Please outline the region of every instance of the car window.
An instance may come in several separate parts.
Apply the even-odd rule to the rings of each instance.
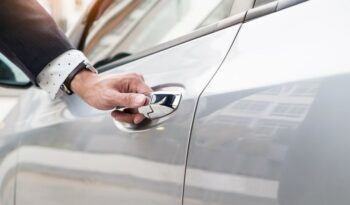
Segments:
[[[165,42],[189,33],[199,28],[216,22],[229,16],[234,0],[206,0],[204,4],[202,0],[152,0],[142,1],[122,0],[113,3],[99,20],[94,25],[88,37],[84,51],[91,61],[95,63],[103,59],[115,56],[121,53],[135,53],[152,47],[160,43]]]
[[[223,0],[213,11],[202,23],[199,27],[203,27],[212,24],[230,16],[231,11],[234,0]]]
[[[11,85],[15,85],[22,86],[26,85],[30,82],[27,76],[15,65],[2,54],[0,52],[0,84]]]

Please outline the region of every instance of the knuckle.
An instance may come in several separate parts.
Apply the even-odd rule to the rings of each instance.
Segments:
[[[133,72],[129,74],[131,78],[136,79],[143,80],[144,78],[142,74],[134,72]]]
[[[134,88],[136,87],[134,86],[138,86],[141,82],[142,84],[142,80],[138,78],[134,78],[129,80],[129,85],[133,86],[131,87]]]
[[[134,72],[131,73],[129,73],[129,76],[132,78],[138,78],[139,76],[140,75]]]
[[[140,78],[136,78],[132,80],[133,83],[138,84],[142,83],[143,82]]]
[[[138,77],[142,79],[145,77],[141,74],[137,73]]]
[[[129,85],[131,83],[131,79],[129,78],[122,78],[121,83],[123,85]]]

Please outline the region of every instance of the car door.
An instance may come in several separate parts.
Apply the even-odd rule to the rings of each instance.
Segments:
[[[9,129],[13,130],[12,134],[20,138],[20,144],[17,149],[18,157],[18,162],[16,186],[16,205],[39,204],[62,204],[82,205],[103,204],[148,204],[152,205],[161,204],[181,204],[182,200],[184,173],[189,138],[198,97],[223,61],[241,25],[235,25],[215,32],[210,28],[210,33],[205,34],[201,31],[171,43],[170,46],[164,45],[150,51],[111,65],[106,67],[101,75],[129,72],[137,72],[143,74],[147,83],[155,89],[169,92],[176,91],[183,94],[178,109],[171,115],[134,127],[111,120],[110,113],[94,110],[86,105],[76,97],[67,97],[63,100],[59,99],[51,101],[46,93],[35,88],[31,88],[21,99],[16,108],[16,122]]]
[[[29,79],[27,77],[20,69],[1,53],[0,54],[0,204],[5,205],[13,205],[15,202],[15,189],[17,158],[17,153],[16,148],[20,139],[12,135],[12,131],[8,128],[14,124],[12,120],[13,109],[16,105],[20,97],[30,85]]]
[[[184,205],[213,204],[266,205],[312,205],[329,204],[344,205],[349,203],[350,166],[349,149],[350,144],[349,133],[350,98],[347,90],[350,80],[349,51],[350,41],[349,17],[350,3],[345,0],[334,1],[321,0],[305,2],[263,17],[244,23],[233,46],[223,64],[200,98],[195,118],[189,151],[186,175]]]

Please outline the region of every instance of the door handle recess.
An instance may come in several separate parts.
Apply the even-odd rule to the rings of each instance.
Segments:
[[[138,112],[143,115],[147,118],[151,120],[156,119],[167,116],[168,115],[174,112],[178,107],[182,96],[181,92],[177,91],[155,91],[157,92],[153,92],[148,96],[150,96],[150,100],[149,104],[138,108]]]
[[[134,113],[139,113],[143,115],[147,118],[151,120],[152,120],[164,117],[174,112],[178,107],[180,103],[182,95],[180,91],[158,91],[148,94],[149,100],[148,104],[140,107],[136,109],[132,108],[122,107],[117,107],[116,109],[120,111],[124,111]]]

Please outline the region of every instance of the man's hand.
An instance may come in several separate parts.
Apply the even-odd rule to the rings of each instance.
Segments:
[[[75,76],[70,85],[72,91],[80,97],[91,106],[101,110],[108,110],[113,109],[119,106],[122,106],[130,108],[137,108],[146,104],[148,100],[144,93],[152,92],[152,89],[145,84],[143,76],[135,73],[121,74],[115,74],[101,77],[94,73],[86,70],[82,70]],[[141,114],[131,114],[118,111],[112,111],[112,117],[119,121],[137,124],[141,122],[145,117]]]

